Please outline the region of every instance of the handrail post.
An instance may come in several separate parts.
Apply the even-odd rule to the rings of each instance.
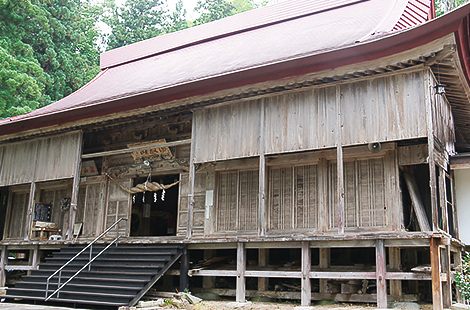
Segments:
[[[61,274],[62,270],[60,270],[58,280],[58,289],[60,287],[61,281]],[[59,298],[59,294],[60,292],[57,293],[57,298]]]
[[[116,238],[120,237],[119,236],[119,227],[121,219],[119,219],[117,225]],[[116,242],[116,246],[117,248],[117,244]]]
[[[92,243],[90,247],[89,261],[90,263],[92,256],[93,245]],[[91,263],[88,267],[88,271],[92,270],[91,269]]]

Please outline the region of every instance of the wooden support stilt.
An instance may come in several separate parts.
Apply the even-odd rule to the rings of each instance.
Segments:
[[[442,310],[443,308],[441,281],[440,275],[441,273],[441,266],[439,248],[440,239],[438,238],[432,237],[430,243],[431,266],[432,290],[433,306],[433,310]]]
[[[182,292],[189,287],[188,275],[189,267],[189,253],[186,246],[185,245],[182,251],[181,261],[180,272],[180,292]]]
[[[31,260],[31,265],[34,270],[38,269],[39,261],[40,263],[39,250],[39,245],[35,245],[32,251]],[[32,272],[30,271],[29,270],[28,275]]]
[[[377,293],[377,309],[387,309],[387,290],[385,277],[386,269],[386,262],[384,242],[383,240],[376,240],[376,271]]]
[[[7,264],[8,254],[8,250],[6,245],[3,245],[2,247],[0,259],[0,285],[1,287],[5,287],[6,282],[6,278],[5,265]]]
[[[209,276],[205,276],[207,277],[203,277],[203,288],[214,288],[215,286],[215,277]],[[216,255],[216,250],[212,249],[205,249],[204,252],[203,256],[204,260],[208,260],[215,257]]]
[[[301,269],[302,274],[301,283],[301,306],[310,306],[311,302],[311,282],[309,277],[311,268],[311,251],[309,242],[302,242],[301,255],[302,259],[301,260]]]
[[[390,271],[398,271],[400,270],[401,260],[401,255],[400,248],[392,247],[391,247],[387,250],[389,250],[389,259]],[[397,296],[401,298],[402,292],[402,281],[400,280],[390,280],[390,295],[395,296]]]
[[[246,254],[245,243],[238,243],[237,246],[237,268],[236,291],[236,302],[242,303],[245,302],[245,296],[246,288],[245,283],[246,261]]]
[[[268,265],[269,261],[269,249],[259,249],[258,256],[258,266],[261,267],[265,267]],[[267,291],[268,289],[269,278],[258,278],[258,290],[261,291]]]
[[[454,257],[454,260],[455,266],[461,266],[462,262],[462,252],[460,251],[453,253]],[[462,296],[462,294],[459,288],[457,288],[456,291],[456,299],[457,303],[464,303],[464,299]]]
[[[441,247],[440,249],[442,269],[442,272],[446,274],[446,281],[442,283],[442,294],[443,304],[444,308],[450,308],[452,304],[452,282],[451,277],[450,254],[450,246],[446,245],[445,247]]]
[[[319,251],[319,267],[322,269],[326,269],[330,267],[330,248],[320,248]],[[320,293],[327,293],[327,286],[328,280],[326,279],[320,279],[319,282],[320,285],[319,290]]]

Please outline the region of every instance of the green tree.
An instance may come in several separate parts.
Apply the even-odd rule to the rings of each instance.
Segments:
[[[469,1],[470,0],[435,0],[436,14],[436,16],[439,16],[463,4]]]
[[[195,25],[199,25],[227,17],[235,14],[235,7],[229,2],[225,0],[199,0],[194,10],[201,14],[194,22]]]
[[[463,297],[468,300],[470,299],[470,255],[469,253],[465,253],[461,266],[459,266],[460,270],[457,271],[455,277],[455,281],[461,292]]]
[[[167,22],[168,14],[166,7],[166,0],[127,0],[123,7],[114,7],[110,16],[105,21],[111,29],[111,33],[107,40],[107,49],[112,49],[140,41],[160,35],[165,33],[165,27]]]
[[[187,19],[186,18],[186,11],[183,7],[183,2],[184,1],[180,0],[176,3],[175,11],[172,12],[169,16],[169,21],[167,26],[166,27],[166,33],[174,32],[188,28],[190,26]]]
[[[62,98],[80,87],[98,72],[98,52],[96,44],[97,32],[94,26],[95,16],[99,13],[85,2],[78,0],[0,0],[0,32],[2,36],[0,40],[0,117],[3,118],[28,112]]]
[[[39,63],[34,56],[34,52],[30,46],[22,41],[28,31],[24,26],[26,24],[30,25],[32,19],[38,17],[40,13],[40,9],[29,1],[0,1],[0,33],[2,33],[0,40],[0,118],[4,118],[29,112],[35,109],[42,103],[42,96],[45,86],[45,76]],[[39,17],[38,22],[42,20]]]

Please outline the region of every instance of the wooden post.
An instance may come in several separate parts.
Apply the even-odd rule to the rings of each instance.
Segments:
[[[384,242],[383,240],[376,240],[376,270],[377,292],[377,309],[387,309],[387,290],[385,277],[386,269],[386,262]]]
[[[342,129],[343,125],[342,121],[341,104],[341,98],[340,85],[336,85],[336,98],[337,120],[337,131],[336,135],[337,153],[337,188],[338,210],[338,234],[344,234],[344,212],[345,198],[344,185],[343,162],[342,137]]]
[[[6,245],[3,245],[2,247],[0,259],[0,287],[5,287],[6,282],[6,278],[5,265],[7,264],[8,256],[8,250]]]
[[[258,266],[261,267],[266,267],[269,263],[269,249],[262,248],[264,249],[258,249]],[[268,290],[268,286],[269,280],[268,278],[258,278],[258,291],[266,291]]]
[[[452,286],[450,256],[450,247],[451,246],[447,245],[442,248],[440,248],[440,252],[442,259],[442,270],[446,275],[447,281],[443,282],[442,285],[442,294],[443,304],[444,308],[450,308],[452,304]]]
[[[311,303],[311,283],[310,279],[311,261],[311,254],[310,243],[306,241],[302,242],[301,255],[302,259],[301,260],[301,267],[302,265],[301,271],[302,275],[301,282],[301,306],[309,307]]]
[[[76,158],[78,158],[75,168],[73,180],[73,183],[71,199],[69,211],[69,225],[68,230],[66,235],[66,239],[69,240],[73,238],[73,230],[74,226],[78,200],[78,195],[80,182],[81,164],[82,160],[81,159],[83,143],[83,135],[82,131],[79,135],[79,138]]]
[[[431,73],[430,70],[426,76],[426,81],[427,89],[425,92],[426,112],[427,126],[428,156],[429,167],[430,183],[430,187],[431,203],[433,231],[437,231],[439,226],[438,211],[437,193],[436,180],[435,158],[434,141],[434,131],[433,114],[434,96],[436,96],[433,92],[431,81]]]
[[[246,254],[245,243],[237,243],[237,268],[236,291],[236,302],[241,303],[245,302],[245,294],[246,290],[245,283],[246,261]]]
[[[38,269],[39,261],[40,261],[39,252],[39,245],[35,245],[32,251],[31,265],[34,270]]]
[[[401,255],[400,248],[393,247],[389,247],[391,248],[388,248],[389,252],[389,262],[391,271],[398,271],[400,270],[401,260]],[[400,280],[390,280],[390,295],[394,296],[394,298],[398,298],[398,300],[401,300],[402,292],[402,281]]]
[[[180,292],[184,292],[184,290],[188,288],[189,284],[188,278],[189,264],[189,253],[185,244],[182,250],[181,262],[180,271]]]
[[[441,210],[442,218],[442,230],[449,233],[448,216],[447,200],[446,191],[446,174],[443,168],[442,167],[438,167],[439,177],[438,181],[439,189],[439,206]]]
[[[214,288],[215,286],[215,277],[209,276],[204,276],[203,279],[203,288]],[[216,255],[216,250],[212,249],[206,249],[205,251],[204,249],[203,256],[204,260],[208,260],[215,257]]]
[[[267,227],[266,218],[266,170],[265,147],[265,132],[264,134],[265,126],[264,122],[265,116],[264,103],[264,99],[262,99],[261,106],[260,125],[261,123],[260,144],[260,150],[259,173],[259,228],[258,230],[259,236],[265,236]]]
[[[326,271],[323,269],[326,269],[330,267],[330,248],[320,248],[319,251],[319,266],[321,269],[321,271]],[[319,282],[320,285],[319,290],[320,293],[327,293],[327,286],[328,280],[326,279],[320,279]]]
[[[455,183],[454,181],[455,177],[454,172],[452,169],[450,172],[450,180],[451,184],[450,188],[451,190],[452,208],[453,224],[454,232],[454,237],[458,239],[460,239],[459,235],[458,220],[456,204]]]
[[[31,239],[32,237],[32,233],[31,228],[33,216],[34,208],[34,199],[36,188],[36,184],[35,182],[31,182],[29,195],[28,208],[27,218],[26,221],[27,225],[25,225],[24,238],[25,241]]]
[[[442,291],[440,273],[441,275],[441,268],[439,248],[440,239],[433,236],[430,240],[431,269],[432,277],[432,290],[433,306],[433,310],[439,310],[443,309]]]
[[[193,219],[194,194],[195,172],[195,165],[194,161],[195,151],[195,126],[194,115],[193,113],[192,127],[192,131],[190,157],[189,173],[188,180],[188,200],[187,223],[187,238],[190,239],[192,235]]]
[[[259,236],[265,236],[266,232],[266,176],[266,168],[265,155],[261,153],[260,157],[259,170]]]
[[[460,250],[454,253],[454,260],[455,266],[461,266],[462,262],[462,253]],[[464,299],[462,296],[462,294],[459,288],[456,288],[456,299],[457,303],[464,303]]]

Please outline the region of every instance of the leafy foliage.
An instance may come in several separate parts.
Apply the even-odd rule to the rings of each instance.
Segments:
[[[99,12],[85,1],[77,0],[0,0],[0,32],[2,36],[0,40],[0,117],[4,118],[28,112],[62,98],[80,87],[99,71],[98,64],[99,51],[95,42],[98,35],[94,23]]]
[[[469,1],[470,0],[435,0],[436,14],[436,16],[439,16]]]
[[[112,14],[105,22],[111,27],[112,31],[107,41],[109,49],[120,47],[126,45],[154,37],[165,33],[165,26],[167,21],[168,13],[166,9],[166,0],[127,0],[122,8],[114,6]],[[113,5],[112,1],[110,4]]]
[[[470,298],[470,253],[466,252],[466,253],[463,258],[463,261],[461,266],[461,270],[457,271],[456,275],[455,276],[455,282],[456,284],[459,288],[461,292],[463,297],[467,300],[469,300]]]

